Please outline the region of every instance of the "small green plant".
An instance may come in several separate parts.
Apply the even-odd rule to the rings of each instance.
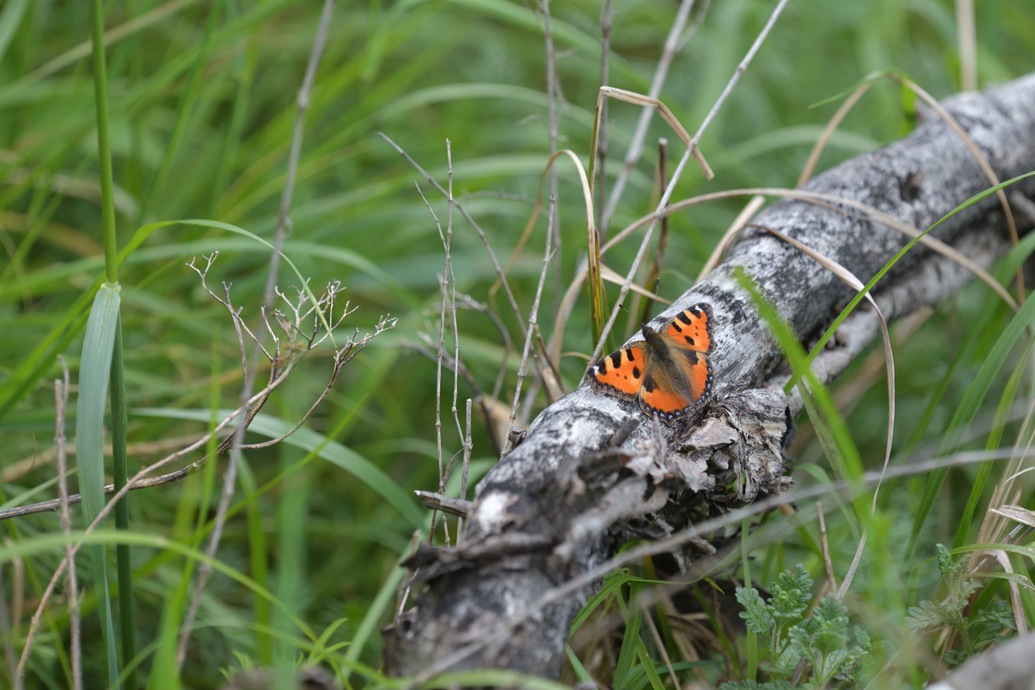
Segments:
[[[925,600],[908,611],[907,624],[914,630],[928,632],[950,627],[956,631],[958,644],[956,648],[943,650],[943,658],[948,667],[955,667],[971,656],[988,646],[1003,639],[1008,631],[1015,630],[1015,623],[1010,609],[1006,602],[996,599],[984,608],[967,613],[966,609],[972,597],[980,587],[980,583],[965,573],[965,561],[961,559],[955,562],[949,549],[941,544],[936,544],[938,568],[948,593],[940,602]]]
[[[798,564],[794,569],[783,572],[771,586],[771,595],[766,602],[755,588],[737,588],[736,597],[745,610],[739,615],[746,621],[748,629],[763,638],[768,661],[761,667],[771,675],[771,680],[761,683],[752,680],[732,681],[723,684],[720,690],[783,690],[795,687],[812,688],[826,688],[835,678],[850,680],[859,661],[868,653],[870,642],[868,634],[858,626],[850,626],[846,608],[833,596],[822,597],[809,617],[809,607],[812,600],[812,581],[802,565]],[[800,684],[796,684],[795,676],[799,676]]]

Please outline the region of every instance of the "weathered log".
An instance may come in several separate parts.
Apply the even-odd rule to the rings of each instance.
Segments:
[[[754,227],[742,235],[713,274],[684,294],[652,323],[656,327],[690,305],[707,302],[713,315],[713,396],[689,428],[661,424],[643,414],[635,403],[602,394],[586,383],[539,414],[523,440],[480,482],[460,546],[449,551],[425,549],[413,558],[417,581],[425,588],[415,606],[386,631],[386,666],[390,673],[407,674],[443,668],[505,667],[550,677],[559,675],[569,624],[590,593],[589,589],[542,607],[542,594],[606,560],[627,536],[658,537],[724,511],[733,503],[748,503],[779,489],[786,469],[783,445],[799,406],[779,388],[787,374],[782,355],[734,273],[742,268],[806,345],[814,342],[855,293],[826,268],[766,231]],[[932,112],[924,120],[907,138],[846,162],[812,180],[802,190],[862,203],[922,231],[991,183],[957,133]],[[787,198],[764,210],[753,223],[788,235],[844,266],[863,281],[870,279],[909,239],[850,204],[815,204]],[[1003,181],[1035,169],[1035,79],[1035,74],[984,92],[956,95],[943,103]],[[891,319],[945,299],[972,277],[954,261],[918,245],[880,282],[873,294],[883,313]],[[992,195],[943,222],[932,234],[984,267],[1010,247],[1001,204]],[[878,323],[869,307],[855,311],[814,366],[822,381],[831,380],[873,339]],[[1032,199],[1035,182],[1029,177],[1006,191]],[[1034,220],[1017,212],[1023,232]]]

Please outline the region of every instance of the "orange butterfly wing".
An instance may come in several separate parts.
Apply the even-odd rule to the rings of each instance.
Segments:
[[[655,380],[654,376],[649,376],[638,394],[640,404],[648,414],[654,414],[669,419],[673,419],[686,413],[692,406],[691,400],[682,393],[670,387],[664,385],[664,379]]]
[[[628,396],[634,396],[638,394],[642,387],[646,370],[646,348],[642,342],[618,350],[602,359],[589,370],[593,379],[601,385]]]
[[[596,383],[624,396],[637,397],[644,411],[668,419],[674,419],[683,415],[710,394],[712,377],[707,358],[712,346],[710,329],[711,315],[707,305],[699,304],[680,313],[659,333],[644,326],[645,341],[621,349],[604,358],[591,368],[589,374]]]
[[[710,394],[712,375],[707,356],[712,347],[710,309],[704,304],[699,304],[680,313],[670,322],[665,331],[666,341],[675,352],[672,359],[689,385],[689,392],[694,401],[698,401]]]

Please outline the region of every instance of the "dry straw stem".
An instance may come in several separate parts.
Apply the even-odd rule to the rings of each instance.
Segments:
[[[693,136],[687,144],[687,149],[674,170],[671,179],[663,192],[654,215],[646,230],[642,241],[619,293],[616,306],[612,311],[591,356],[592,361],[600,357],[608,333],[618,315],[620,306],[628,293],[636,273],[645,255],[651,239],[655,225],[669,202],[689,158],[695,154],[702,136],[723,105],[759,50],[787,4],[787,0],[780,0],[721,93]]]
[[[522,384],[527,371],[528,360],[531,353],[533,337],[538,331],[538,311],[546,279],[549,272],[550,263],[554,255],[553,241],[554,231],[553,222],[556,217],[555,208],[555,198],[551,196],[542,268],[528,320],[528,325],[516,382],[508,425],[512,429],[518,412]],[[510,451],[513,446],[513,435],[509,433],[504,443],[504,454]],[[590,215],[593,209],[589,206]],[[582,179],[586,179],[583,174]]]
[[[459,363],[460,346],[456,310],[455,276],[453,271],[451,248],[452,244],[453,176],[451,145],[449,139],[445,141],[447,162],[447,224],[445,232],[434,210],[417,183],[415,186],[435,224],[443,246],[444,262],[443,271],[440,277],[440,307],[436,356],[436,388],[435,425],[439,483],[439,491],[443,493],[455,455],[451,457],[448,466],[443,462],[444,452],[441,415],[442,401],[442,371],[446,361],[445,338],[447,323],[450,327],[453,344],[452,362]],[[452,366],[453,378],[451,411],[459,437],[463,435],[457,408],[460,366]],[[430,543],[434,538],[438,516],[434,510],[430,517],[430,526],[427,537]],[[451,541],[447,524],[443,520],[443,535],[447,546]]]
[[[590,151],[590,155],[597,165],[597,174],[593,184],[596,191],[595,206],[598,211],[598,216],[603,224],[604,216],[603,211],[606,203],[607,191],[606,163],[608,151],[608,138],[607,133],[608,115],[608,101],[599,102],[599,109],[595,117],[595,126],[605,134],[598,137],[598,142],[595,150]],[[612,6],[612,0],[605,0],[601,4],[600,26],[601,40],[601,53],[600,86],[608,86],[610,81],[609,70],[609,64],[611,37],[614,16]],[[644,111],[641,116],[650,117],[650,111]]]
[[[65,412],[67,408],[70,377],[64,358],[60,358],[64,378],[55,380],[55,443],[61,522],[61,529],[67,536],[71,530],[71,518],[67,484],[67,459],[65,449]],[[82,688],[82,673],[80,613],[75,562],[70,541],[66,546],[65,562],[67,563],[66,596],[69,603],[70,653],[72,683],[75,690]],[[19,676],[19,684],[23,680]]]
[[[607,198],[600,220],[600,226],[606,237],[610,223],[629,178],[644,150],[644,142],[654,109],[649,107],[642,111],[621,169],[613,186],[611,196]],[[696,0],[681,0],[680,4],[663,46],[646,98],[651,99],[657,104],[672,62],[679,49],[685,44],[684,31]],[[606,101],[598,97],[594,139],[597,131],[602,131],[606,123]],[[599,137],[601,143],[590,150],[594,157],[599,149],[606,153],[606,131],[604,136]],[[698,15],[698,23],[702,20],[705,14],[703,9]],[[606,79],[600,83],[605,87],[609,84]],[[601,156],[600,164],[602,169],[605,161]],[[607,54],[607,44],[603,47],[605,57]],[[608,22],[606,34],[610,34],[610,26]],[[599,178],[605,179],[602,173]],[[609,18],[609,12],[605,17]]]
[[[481,241],[507,297],[509,305],[524,335],[524,320],[510,286],[506,279],[506,275],[489,243],[486,233],[481,227],[459,202],[454,199],[451,205],[472,226]],[[415,160],[400,146],[383,132],[377,134],[390,145],[420,173],[425,180],[445,198],[449,198],[449,192],[445,189]]]
[[[871,76],[852,91],[828,122],[809,155],[798,180],[798,185],[802,186],[811,178],[820,157],[833,134],[853,107],[879,78],[885,78],[901,84],[919,96],[959,137],[980,167],[981,171],[992,186],[998,185],[1001,181],[985,156],[971,139],[965,130],[935,98],[913,81],[891,72]],[[1019,239],[1016,223],[1011,206],[1003,189],[995,192],[1002,206],[1011,240],[1015,247]],[[1017,276],[1018,301],[1023,303],[1024,293],[1023,273],[1018,267]]]
[[[976,24],[973,0],[955,0],[956,14],[957,42],[960,65],[960,85],[963,90],[977,90],[977,49]]]
[[[112,496],[102,508],[92,523],[85,528],[83,535],[89,534],[103,521],[114,508],[115,504],[131,490],[149,485],[147,478],[150,474],[194,451],[203,448],[219,431],[228,426],[240,415],[246,412],[250,406],[262,399],[285,380],[290,372],[290,365],[275,382],[259,392],[227,416],[208,433],[200,437],[197,441],[157,462],[143,468],[116,492],[109,486],[105,488]],[[59,565],[41,596],[31,621],[16,673],[23,676],[30,651],[48,602],[67,565],[67,561],[63,559]],[[74,557],[83,544],[82,540],[73,545],[70,555]]]
[[[551,155],[557,151],[561,113],[565,105],[565,101],[557,71],[557,54],[554,42],[549,0],[539,0],[545,46],[548,123],[548,139],[549,151]],[[553,236],[550,241],[559,253],[562,248],[562,234],[560,230],[560,220],[556,203],[551,203],[548,227],[552,228]],[[558,195],[558,177],[556,171],[551,171],[550,176],[550,197],[556,201]],[[560,272],[554,272],[554,294],[560,294]]]

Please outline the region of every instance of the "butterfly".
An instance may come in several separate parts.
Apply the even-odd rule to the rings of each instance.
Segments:
[[[708,359],[712,346],[711,322],[712,318],[709,306],[701,303],[680,312],[660,330],[656,331],[646,325],[642,326],[643,341],[626,346],[600,360],[589,369],[587,376],[594,384],[622,397],[635,398],[645,413],[670,421],[681,417],[697,407],[711,392],[712,374]]]

